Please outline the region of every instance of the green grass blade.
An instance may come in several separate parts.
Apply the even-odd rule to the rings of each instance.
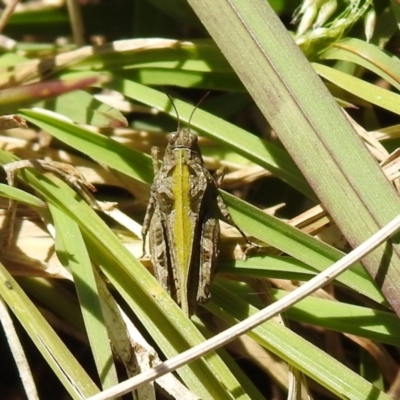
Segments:
[[[69,118],[77,123],[84,124],[88,124],[99,127],[119,127],[128,125],[126,119],[121,112],[109,106],[102,103],[93,97],[93,95],[84,91],[76,90],[73,92],[58,96],[55,98],[35,103],[33,106],[56,112]]]
[[[191,126],[222,145],[232,149],[250,160],[264,167],[274,173],[283,180],[311,198],[315,197],[304,180],[296,167],[283,149],[256,137],[242,129],[198,108],[191,121]],[[128,80],[115,78],[108,86],[116,90],[120,90],[127,96],[163,111],[176,118],[176,114],[170,103],[170,101],[164,93],[155,90]],[[181,121],[188,122],[189,118],[194,106],[175,99],[174,103],[179,112],[179,117]]]
[[[274,217],[266,214],[254,207],[231,195],[224,193],[223,197],[230,210],[233,219],[241,226],[245,227],[246,231],[257,238],[305,263],[319,271],[324,270],[342,257],[343,253],[327,244],[320,241],[310,236]],[[369,297],[379,302],[384,302],[382,295],[360,264],[356,264],[349,270],[337,278],[338,281]],[[253,262],[249,260],[250,265]]]
[[[400,337],[400,321],[394,313],[383,311],[365,306],[359,306],[338,301],[321,298],[316,295],[307,297],[286,310],[284,314],[285,318],[307,324],[318,326],[342,333],[350,334],[395,346],[399,343]],[[217,278],[216,282],[230,292],[241,298],[242,300],[251,304],[259,309],[265,307],[265,303],[255,291],[253,285],[247,283]],[[281,299],[289,293],[283,290],[271,289],[270,293],[272,299],[276,301]]]
[[[319,55],[320,60],[339,60],[352,62],[369,70],[380,76],[400,91],[400,60],[395,56],[385,52],[374,45],[355,38],[346,38],[335,43]]]
[[[153,173],[150,157],[140,152],[131,149],[103,135],[96,133],[85,128],[64,120],[62,117],[56,114],[50,114],[44,110],[30,110],[26,109],[19,112],[23,117],[50,133],[58,139],[77,149],[99,162],[110,166],[138,180],[143,181],[148,183],[152,181]]]
[[[56,231],[55,240],[55,247],[59,258],[66,267],[72,272],[73,276],[88,337],[97,369],[98,374],[102,384],[103,389],[111,387],[118,383],[117,373],[113,361],[113,356],[100,302],[100,298],[91,261],[78,226],[72,219],[52,205],[48,204],[52,214]]]
[[[150,183],[153,175],[150,158],[143,154],[128,148],[108,138],[40,111],[24,110],[20,112],[24,117],[38,125],[59,139],[76,148],[95,159],[134,178]],[[269,216],[231,196],[225,194],[225,199],[231,208],[235,220],[249,233],[269,244],[318,269],[325,268],[338,259],[343,254],[274,218]],[[375,285],[363,277],[360,269],[355,268],[352,272],[347,272],[339,281],[377,301],[382,302],[382,297]],[[164,106],[168,100],[162,93],[139,86],[143,93],[155,96]],[[177,105],[184,110],[183,120],[187,119],[192,108],[178,101]],[[252,135],[246,134],[243,138],[243,146],[246,146],[251,139]],[[248,214],[248,218],[242,218],[243,214]],[[199,109],[200,117],[204,114]],[[196,126],[196,119],[191,123]],[[354,276],[350,280],[348,276]]]
[[[20,189],[3,184],[0,184],[0,195],[33,207],[37,207],[42,208],[47,207],[43,201],[36,197]]]
[[[313,67],[320,76],[333,83],[337,86],[371,103],[381,107],[396,114],[400,114],[400,95],[372,84],[364,81],[348,74],[327,66],[313,62]]]
[[[83,397],[89,397],[95,394],[99,391],[85,371],[80,365],[57,335],[42,315],[2,264],[0,264],[0,279],[2,283],[0,286],[0,294],[15,315],[30,337],[35,345],[51,367],[54,372],[62,383],[73,399],[79,400]]]
[[[355,247],[400,213],[400,200],[397,194],[335,102],[268,4],[262,0],[233,0],[229,2],[209,0],[188,0],[226,57],[300,169],[329,213],[351,245]],[[384,294],[399,316],[400,306],[397,283],[400,279],[400,247],[395,240],[392,246],[383,245],[364,259],[364,264],[371,275],[377,278]],[[209,12],[210,8],[222,18],[215,19]]]
[[[389,344],[397,347],[400,340],[400,321],[394,313],[391,313],[330,300],[322,299],[310,296],[289,309],[285,314],[290,319],[322,327],[340,332],[351,334],[367,338],[371,340]],[[272,290],[273,298],[277,300],[283,297],[286,293],[282,291]]]
[[[268,321],[247,334],[249,336],[284,360],[322,385],[342,399],[363,400],[371,398],[385,400],[391,398],[335,359],[282,325],[274,321]],[[216,283],[213,300],[205,307],[232,325],[255,313],[257,310]]]
[[[92,259],[102,266],[104,273],[135,313],[166,356],[171,357],[203,341],[204,338],[189,320],[184,315],[182,311],[145,268],[141,263],[137,261],[121,243],[115,235],[86,203],[78,202],[75,198],[76,194],[71,188],[56,178],[50,180],[43,176],[23,170],[20,175],[24,182],[28,184],[49,203],[54,205],[76,222],[80,228]],[[215,352],[204,360],[200,360],[180,369],[179,373],[187,386],[202,398],[207,399],[217,398],[230,399],[233,392],[240,398],[246,399],[247,395],[240,389],[240,384]],[[0,163],[8,163],[14,158],[4,151],[0,151]]]

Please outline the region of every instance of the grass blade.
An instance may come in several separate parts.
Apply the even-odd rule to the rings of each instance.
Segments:
[[[262,0],[235,0],[229,1],[199,0],[188,0],[269,122],[329,213],[351,245],[355,247],[400,213],[400,199],[341,111],[332,97],[268,4]],[[364,259],[364,264],[372,277],[376,278],[391,306],[400,316],[400,303],[397,283],[400,279],[400,247],[394,240],[393,247],[386,252],[386,247],[382,246]],[[218,14],[222,19],[217,19],[213,16]],[[215,15],[209,13],[210,8]]]

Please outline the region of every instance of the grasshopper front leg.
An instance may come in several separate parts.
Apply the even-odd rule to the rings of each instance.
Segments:
[[[142,254],[141,258],[145,257],[146,251],[146,240],[147,234],[149,231],[151,222],[154,215],[156,204],[156,199],[154,195],[152,189],[151,193],[151,197],[150,197],[145,216],[142,228]]]
[[[153,266],[155,275],[157,280],[163,288],[165,290],[174,298],[175,294],[173,288],[171,287],[170,266],[170,258],[168,252],[168,242],[165,236],[165,232],[162,221],[159,208],[156,207],[150,226],[149,231],[150,232],[149,243],[151,250],[151,259]]]
[[[153,182],[151,189],[150,197],[145,216],[142,229],[142,242],[143,240],[142,249],[142,259],[146,253],[146,238],[150,228],[150,224],[154,214],[155,208],[157,203],[156,196],[156,189]],[[151,153],[152,159],[153,169],[155,177],[156,177],[159,171],[159,148],[154,145],[151,149]]]

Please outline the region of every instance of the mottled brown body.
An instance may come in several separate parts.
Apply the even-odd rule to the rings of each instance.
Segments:
[[[158,148],[152,148],[155,177],[151,189],[151,195],[142,230],[144,247],[147,234],[149,234],[149,245],[151,258],[157,279],[162,286],[180,306],[187,316],[191,316],[195,311],[197,304],[206,302],[210,297],[210,285],[217,260],[220,231],[218,216],[218,209],[226,221],[234,225],[231,217],[219,193],[216,182],[205,166],[197,141],[197,136],[186,129],[179,130],[170,134],[162,165],[159,169],[158,162]]]

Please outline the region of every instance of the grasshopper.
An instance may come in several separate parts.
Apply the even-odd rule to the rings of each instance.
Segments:
[[[218,214],[227,222],[236,227],[244,238],[250,243],[246,236],[234,223],[224,202],[218,191],[218,184],[205,166],[198,143],[198,136],[190,131],[190,117],[187,129],[180,129],[179,121],[177,131],[171,133],[161,167],[159,167],[158,156],[160,150],[156,147],[152,148],[153,167],[155,176],[151,189],[151,194],[142,229],[143,243],[143,254],[145,254],[145,243],[147,234],[149,234],[149,243],[150,255],[157,280],[189,317],[195,312],[197,304],[207,302],[210,297],[210,284],[214,273],[218,252],[220,233]]]

